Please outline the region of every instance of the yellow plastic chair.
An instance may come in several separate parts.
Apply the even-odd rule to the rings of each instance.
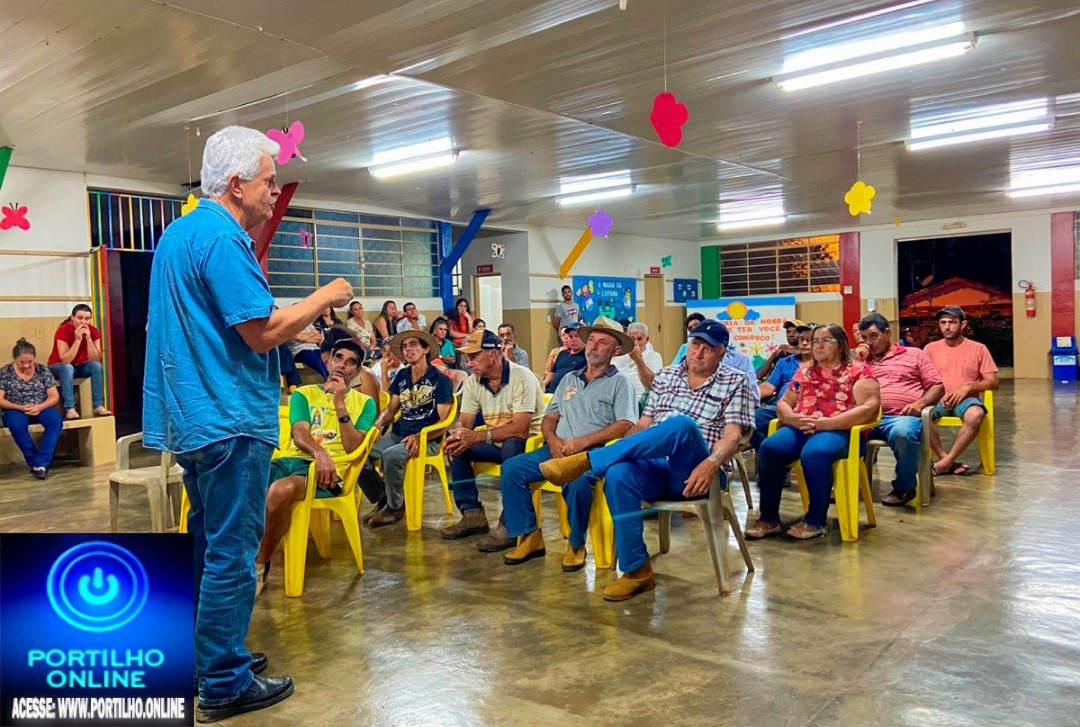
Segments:
[[[334,461],[342,479],[342,492],[340,496],[316,498],[315,463],[309,466],[305,499],[292,505],[290,526],[284,537],[285,593],[287,597],[300,597],[303,593],[309,532],[314,539],[319,555],[325,559],[330,557],[330,514],[334,513],[342,522],[360,575],[364,573],[359,521],[354,495],[360,471],[369,456],[380,433],[373,427],[368,430],[361,445],[356,450]]]
[[[932,424],[932,414],[934,407],[928,406],[923,408],[920,414],[921,424],[921,429],[919,463],[917,473],[916,496],[909,504],[915,507],[928,507],[931,503],[931,497],[936,494],[936,489],[932,467],[932,449],[930,445],[930,428]],[[870,439],[867,443],[865,458],[867,472],[872,486],[873,480],[873,470],[877,457],[878,450],[884,447],[888,448],[888,442],[881,439]],[[876,495],[872,488],[872,495]]]
[[[876,527],[876,518],[874,514],[867,467],[861,449],[862,433],[879,425],[881,418],[880,409],[875,420],[869,424],[853,426],[849,435],[849,448],[847,456],[833,463],[833,488],[841,535],[843,541],[854,542],[859,538],[859,519],[858,504],[861,495],[866,512],[869,527]],[[796,475],[804,512],[809,508],[809,497],[801,464],[797,459],[790,467]],[[780,425],[780,419],[775,419],[769,424],[769,436],[776,432]]]
[[[541,498],[542,492],[552,492],[555,496],[556,508],[560,522],[560,529],[565,540],[569,537],[570,528],[568,518],[568,508],[561,487],[546,481],[533,482],[532,501],[537,520],[537,526],[542,528],[541,519]],[[484,475],[496,477],[501,476],[501,463],[479,462],[473,464],[474,476]],[[544,438],[542,433],[529,437],[526,442],[525,453],[531,453],[544,446]],[[486,430],[487,426],[479,426],[476,431]]]
[[[458,399],[455,395],[447,418],[437,424],[423,428],[419,433],[418,456],[407,461],[405,469],[404,484],[405,513],[406,527],[408,531],[420,531],[422,526],[423,496],[427,467],[432,467],[436,472],[443,487],[448,516],[453,514],[453,503],[450,492],[444,453],[445,436],[440,440],[438,448],[435,454],[428,455],[428,439],[435,430],[448,428],[457,417],[458,409]]]
[[[390,402],[391,397],[388,391],[380,390],[379,395],[379,399],[378,403],[379,413],[386,410]]]
[[[976,439],[983,473],[989,475],[994,475],[996,467],[996,455],[993,396],[992,391],[988,390],[983,393],[983,403],[986,409],[986,414],[980,428]],[[941,417],[937,422],[938,427],[960,428],[963,424],[962,418],[954,416]]]

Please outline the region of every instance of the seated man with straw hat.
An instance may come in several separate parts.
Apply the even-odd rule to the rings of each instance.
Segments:
[[[687,355],[683,363],[666,367],[656,375],[643,415],[623,440],[612,445],[547,461],[539,466],[546,479],[554,484],[566,484],[584,475],[595,481],[605,476],[605,493],[614,523],[618,561],[624,575],[604,589],[604,600],[623,601],[655,587],[654,575],[643,540],[642,500],[691,499],[707,496],[716,476],[722,486],[726,485],[721,469],[739,449],[740,436],[752,427],[756,395],[745,373],[722,365],[729,341],[728,330],[717,320],[704,320],[690,333]]]
[[[405,469],[409,460],[419,455],[419,435],[422,429],[444,420],[449,414],[453,400],[451,380],[429,364],[438,354],[438,344],[432,335],[423,330],[406,330],[395,335],[391,340],[391,350],[405,365],[395,376],[388,389],[391,400],[374,424],[381,428],[393,422],[392,430],[377,442],[373,457],[381,458],[385,482],[385,496],[362,521],[370,527],[375,528],[393,524],[401,520],[405,513],[404,490]],[[430,436],[427,443],[428,455],[437,453],[441,436]],[[394,421],[399,409],[402,417]]]
[[[546,444],[536,451],[514,457],[503,465],[501,475],[504,520],[508,537],[522,537],[518,546],[503,557],[506,565],[517,565],[545,555],[545,546],[532,504],[532,483],[544,480],[539,466],[553,457],[562,457],[602,446],[608,441],[622,437],[638,419],[638,409],[634,389],[629,379],[611,363],[613,357],[632,350],[635,344],[616,321],[597,316],[592,326],[580,328],[580,335],[585,341],[586,366],[572,371],[561,379],[547,408],[541,427]],[[571,532],[562,568],[566,573],[580,570],[585,564],[585,539],[592,502],[593,482],[586,477],[580,477],[565,486]]]

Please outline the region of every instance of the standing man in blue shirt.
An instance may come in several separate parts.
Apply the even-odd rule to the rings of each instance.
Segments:
[[[264,529],[271,454],[278,442],[279,364],[275,348],[296,335],[329,306],[343,306],[353,297],[350,283],[337,279],[297,304],[277,311],[248,232],[271,218],[279,191],[273,159],[279,146],[258,130],[229,126],[206,139],[201,174],[204,196],[195,210],[168,225],[155,251],[150,284],[143,421],[145,445],[176,453],[191,504],[188,526],[195,543],[195,671],[199,687],[198,722],[210,722],[269,706],[286,698],[294,691],[290,677],[266,678],[253,674],[266,668],[266,656],[250,654],[244,644],[256,594],[255,557]]]

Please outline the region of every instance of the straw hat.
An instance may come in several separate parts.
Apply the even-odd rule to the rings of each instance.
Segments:
[[[598,316],[590,326],[584,326],[577,330],[579,335],[583,341],[587,341],[591,333],[595,331],[608,334],[616,338],[620,345],[620,350],[616,355],[628,354],[635,346],[633,339],[624,332],[622,327],[618,322],[602,316]]]
[[[428,361],[434,360],[439,354],[439,344],[434,336],[422,330],[407,330],[398,333],[391,338],[391,349],[396,356],[404,362],[402,350],[402,346],[405,341],[414,338],[422,341],[426,343],[428,347],[427,357]]]

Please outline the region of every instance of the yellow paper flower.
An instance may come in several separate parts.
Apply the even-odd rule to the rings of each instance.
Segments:
[[[856,182],[846,194],[844,200],[848,206],[850,215],[856,217],[861,214],[870,214],[872,204],[872,200],[876,194],[875,188],[866,184],[861,180]]]
[[[198,200],[193,194],[189,193],[188,197],[181,207],[181,216],[188,214],[196,208],[198,204]]]

